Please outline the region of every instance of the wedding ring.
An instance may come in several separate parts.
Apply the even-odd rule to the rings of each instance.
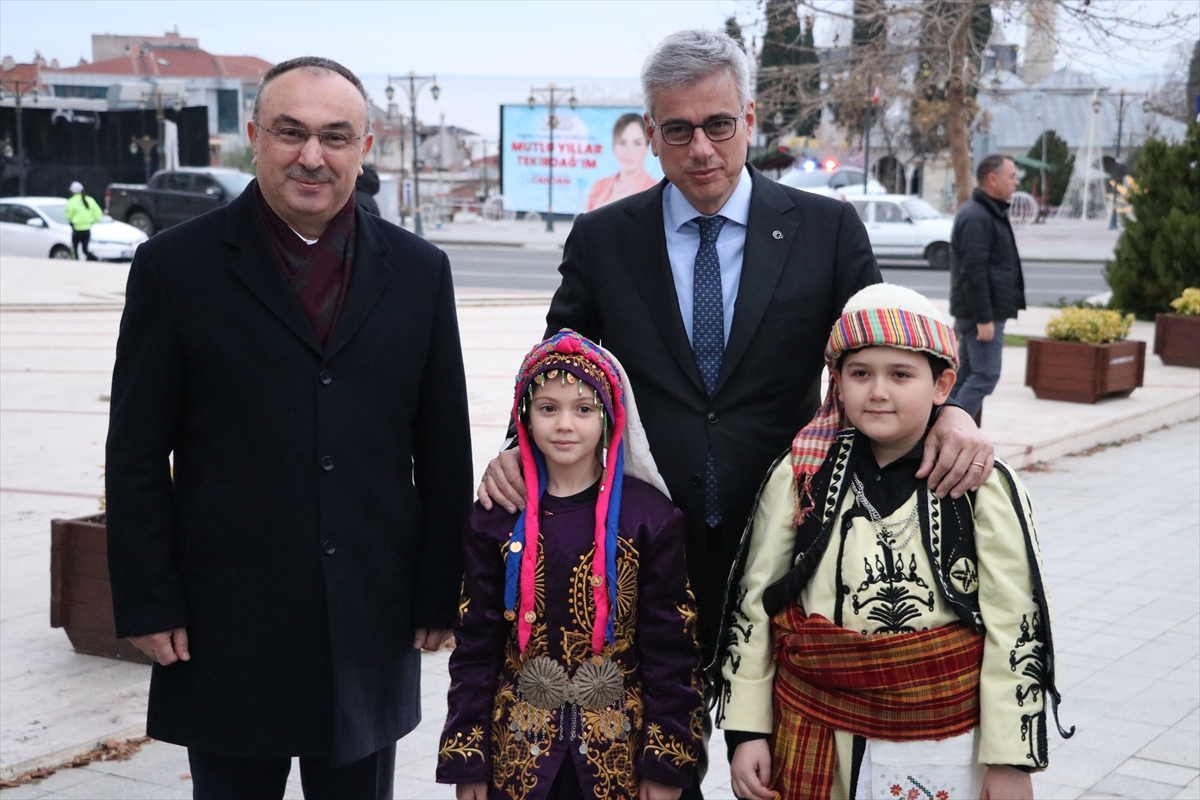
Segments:
[[[971,465],[980,467],[982,469],[984,466],[984,464],[980,462],[971,462]]]

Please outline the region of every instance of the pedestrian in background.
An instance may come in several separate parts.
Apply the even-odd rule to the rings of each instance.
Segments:
[[[990,154],[981,161],[976,173],[977,185],[970,199],[957,211],[951,235],[951,284],[950,309],[960,343],[961,366],[951,399],[981,422],[983,399],[992,393],[1000,378],[1005,320],[1017,317],[1018,311],[1026,308],[1023,273],[1013,232],[1007,216],[1010,200],[1018,185],[1015,163],[1009,156]]]
[[[355,201],[359,208],[376,216],[381,216],[375,197],[380,188],[380,180],[377,172],[372,166],[364,165],[355,185]]]
[[[392,798],[396,742],[420,721],[420,649],[437,650],[456,618],[462,572],[461,541],[470,509],[472,472],[465,379],[447,255],[424,240],[356,207],[353,186],[371,146],[365,89],[354,73],[327,58],[303,57],[273,66],[260,82],[249,130],[258,177],[229,205],[160,233],[138,248],[130,272],[114,370],[106,471],[108,554],[117,632],[152,657],[147,735],[187,747],[196,798],[282,798],[294,756],[307,798]]]
[[[68,200],[65,215],[72,228],[72,250],[75,258],[79,260],[81,252],[89,262],[99,260],[88,251],[90,239],[90,229],[103,218],[103,213],[94,198],[87,194],[82,183],[75,181],[69,186],[73,196]]]

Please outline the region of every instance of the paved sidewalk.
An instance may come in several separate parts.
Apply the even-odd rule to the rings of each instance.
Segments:
[[[144,719],[147,667],[73,653],[63,632],[49,628],[49,520],[95,513],[100,492],[108,392],[126,267],[3,258],[0,267],[0,536],[0,777],[63,761],[103,740],[138,735]],[[1084,469],[1144,449],[1144,442],[1081,459],[1056,460],[1051,472],[1026,475],[1039,504],[1042,480],[1076,515],[1057,523],[1044,512],[1044,541],[1061,624],[1060,650],[1079,649],[1075,674],[1089,702],[1067,703],[1065,720],[1077,709],[1089,719],[1104,708],[1117,709],[1138,693],[1166,691],[1157,685],[1186,663],[1196,670],[1196,545],[1197,427],[1184,425],[1151,437],[1161,452],[1147,457],[1129,475]],[[1087,405],[1036,400],[1023,384],[1024,348],[1008,348],[1000,387],[985,406],[984,429],[997,443],[997,452],[1019,467],[1200,416],[1200,370],[1166,367],[1148,354],[1145,386],[1128,398]],[[499,445],[511,403],[512,377],[524,352],[541,334],[548,297],[516,293],[460,292],[458,309],[466,364],[476,474],[480,473]],[[132,783],[105,796],[154,797],[178,785],[187,765],[169,745],[152,744],[130,762],[106,762],[61,773],[35,787],[4,791],[4,797],[37,796],[34,791],[74,792],[62,782],[94,780],[98,773],[154,778],[155,790]],[[1112,738],[1086,745],[1093,750],[1123,754],[1121,762],[1097,755],[1089,773],[1044,776],[1061,786],[1087,790],[1115,769],[1144,768],[1126,763],[1149,739],[1126,752],[1114,743],[1132,729],[1166,736],[1153,725],[1176,727],[1163,742],[1175,741],[1190,731],[1193,757],[1197,750],[1194,694],[1171,691],[1172,705],[1191,710],[1184,722],[1113,722]],[[425,726],[403,742],[399,766],[413,783],[412,796],[437,789],[428,785],[443,711],[436,706],[444,692],[444,656],[428,656]],[[1116,679],[1142,641],[1179,642],[1190,623],[1191,637],[1182,646],[1189,657],[1162,674],[1140,668],[1127,680]],[[1139,617],[1112,630],[1101,624],[1109,602],[1154,607],[1145,615],[1174,619],[1163,632]],[[1008,332],[1038,334],[1053,309],[1030,309]],[[1159,782],[1185,775],[1150,765]],[[1176,620],[1166,609],[1173,602],[1192,611]],[[68,796],[90,797],[108,784],[95,784]],[[717,752],[710,785],[724,784]],[[1171,539],[1175,525],[1192,526],[1185,540]],[[1147,714],[1159,715],[1161,703],[1147,694]],[[1139,322],[1133,335],[1152,338],[1152,327]],[[1130,487],[1127,501],[1103,503]],[[1195,771],[1195,758],[1171,763]],[[1139,552],[1140,543],[1154,540],[1154,552]],[[1190,454],[1191,462],[1172,456],[1177,448]],[[1132,556],[1119,549],[1134,541]],[[162,782],[174,770],[174,784]]]
[[[1200,424],[1190,421],[1090,455],[1058,458],[1044,471],[1022,473],[1038,509],[1041,542],[1052,592],[1063,724],[1078,727],[1074,739],[1051,738],[1051,768],[1034,777],[1035,795],[1041,798],[1200,798],[1200,525],[1196,486],[1200,484]],[[99,763],[58,773],[36,784],[2,792],[2,798],[187,798],[192,790],[185,750],[165,743],[150,743],[129,761]],[[433,782],[438,734],[445,713],[446,653],[424,656],[424,723],[398,745],[396,798],[454,798],[453,789]],[[704,786],[706,798],[732,798],[720,746],[713,749],[714,768]],[[298,770],[293,769],[286,797],[301,798]]]

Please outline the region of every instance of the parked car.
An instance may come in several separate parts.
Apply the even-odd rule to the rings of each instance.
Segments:
[[[8,197],[0,200],[0,254],[47,258],[72,259],[72,230],[65,216],[67,199],[55,197]],[[114,220],[108,215],[92,227],[89,248],[93,255],[102,260],[126,261],[131,260],[138,245],[147,239],[146,234],[134,227]]]
[[[931,269],[948,271],[950,264],[950,239],[953,221],[924,200],[914,196],[883,194],[869,198],[852,198],[848,200],[858,213],[866,227],[876,257],[883,259],[919,259],[927,261]]]
[[[779,178],[779,183],[813,193],[844,200],[850,196],[863,194],[863,170],[849,167],[826,170],[817,165],[812,161],[806,161],[790,170]],[[887,193],[885,189],[877,180],[869,179],[866,194],[871,195]]]
[[[110,184],[105,193],[105,206],[108,214],[140,229],[148,236],[227,204],[239,195],[255,177],[234,168],[210,167],[182,167],[175,170],[161,171],[152,176],[149,184]]]

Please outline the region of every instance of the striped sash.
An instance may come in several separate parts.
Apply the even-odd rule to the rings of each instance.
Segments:
[[[774,690],[773,788],[785,798],[828,798],[836,772],[835,729],[870,738],[897,741],[941,739],[969,732],[979,721],[978,689],[984,637],[957,623],[929,631],[895,635],[866,636],[837,626],[820,615],[806,617],[799,605],[793,602],[773,617],[774,654],[778,666]]]

